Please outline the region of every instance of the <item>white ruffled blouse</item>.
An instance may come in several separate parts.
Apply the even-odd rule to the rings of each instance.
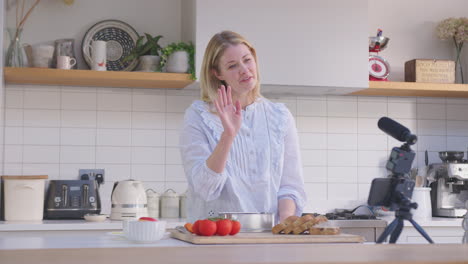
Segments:
[[[188,180],[187,207],[187,217],[189,222],[213,216],[217,216],[219,212],[273,212],[277,215],[279,199],[293,199],[296,205],[296,215],[300,215],[306,202],[298,138],[294,118],[284,104],[274,103],[264,98],[260,98],[242,110],[243,123],[232,145],[225,168],[222,173],[217,173],[207,167],[206,162],[216,146],[224,129],[218,116],[214,114],[209,104],[202,101],[195,101],[185,112],[184,122],[180,138],[180,148],[185,174]]]

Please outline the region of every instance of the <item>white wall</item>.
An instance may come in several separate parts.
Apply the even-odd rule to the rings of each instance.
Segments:
[[[468,17],[468,1],[464,0],[448,0],[444,1],[434,0],[413,0],[409,1],[405,0],[379,1],[369,0],[369,36],[374,36],[379,28],[383,30],[383,35],[389,37],[390,39],[387,49],[381,52],[380,55],[388,60],[391,66],[391,73],[389,77],[390,81],[404,81],[404,62],[414,59],[428,59],[455,60],[455,49],[452,40],[441,41],[437,36],[435,30],[438,23],[443,20],[450,17]],[[464,71],[464,76],[468,76],[468,48],[464,47],[463,55]]]
[[[43,0],[35,9],[27,21],[23,33],[23,43],[35,44],[47,42],[53,43],[54,40],[64,38],[75,38],[75,53],[78,59],[79,68],[88,68],[81,56],[81,42],[87,30],[97,22],[108,19],[115,19],[120,20],[129,24],[141,35],[144,33],[149,33],[153,35],[163,35],[164,37],[160,40],[160,44],[166,45],[172,42],[181,40],[181,22],[180,15],[181,4],[180,0],[148,0],[126,1],[104,0],[95,1],[93,0],[83,0],[75,1],[73,5],[68,6],[59,0]],[[7,12],[7,26],[11,27],[15,25],[15,7],[11,7]]]

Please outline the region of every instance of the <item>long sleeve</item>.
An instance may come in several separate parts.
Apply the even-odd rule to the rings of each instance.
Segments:
[[[184,119],[184,123],[180,138],[180,149],[185,172],[189,186],[192,190],[196,194],[206,201],[210,201],[218,198],[220,195],[227,178],[227,174],[226,170],[222,173],[217,173],[206,166],[206,161],[213,151],[210,147],[207,137],[201,125],[202,123],[202,118],[198,112],[192,107],[187,109]]]
[[[293,117],[288,110],[288,119],[286,128],[286,132],[284,140],[284,155],[283,168],[278,196],[278,200],[285,199],[293,199],[296,205],[296,215],[300,215],[306,203],[306,194],[304,188],[304,183],[298,136],[296,126]]]

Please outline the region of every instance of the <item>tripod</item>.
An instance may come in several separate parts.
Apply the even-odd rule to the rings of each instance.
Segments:
[[[401,192],[396,192],[399,202],[399,209],[395,210],[395,219],[386,227],[384,231],[378,239],[376,243],[381,243],[385,241],[386,237],[390,235],[390,239],[389,243],[395,243],[399,237],[403,229],[404,225],[404,220],[408,220],[421,235],[430,243],[434,243],[433,241],[420,225],[412,219],[412,213],[410,212],[411,208],[417,209],[417,203],[411,203],[409,199]]]

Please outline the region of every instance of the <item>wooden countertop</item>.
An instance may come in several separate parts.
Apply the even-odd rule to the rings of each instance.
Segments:
[[[380,245],[364,244],[264,244],[262,245],[227,245],[159,247],[106,248],[39,249],[23,250],[0,250],[0,259],[2,264],[19,263],[49,264],[54,263],[80,264],[87,263],[111,264],[130,263],[193,263],[215,264],[224,263],[280,263],[284,264],[293,263],[377,263],[438,263],[451,264],[468,263],[468,245],[456,244],[441,244],[437,245],[422,244],[418,245],[412,244]]]

